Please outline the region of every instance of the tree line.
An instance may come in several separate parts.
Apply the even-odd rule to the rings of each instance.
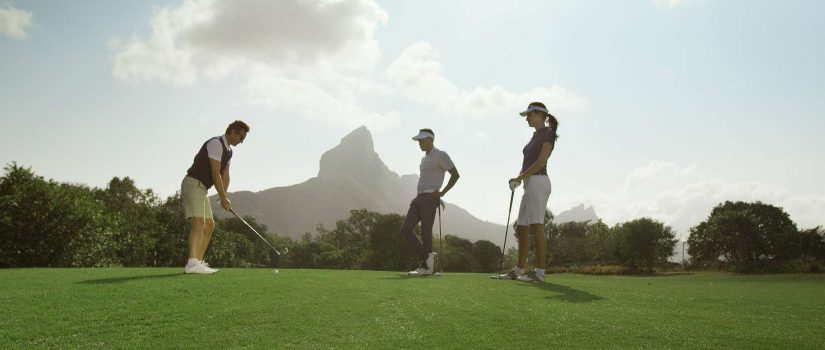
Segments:
[[[140,190],[131,179],[114,177],[104,189],[48,180],[13,162],[0,179],[0,267],[182,266],[186,260],[188,223],[184,216],[178,193],[161,200],[151,189]],[[244,218],[274,246],[288,248],[289,254],[277,256],[237,218],[216,219],[216,228],[206,256],[211,265],[225,267],[265,267],[351,269],[402,271],[416,267],[418,259],[398,232],[405,218],[397,214],[384,214],[359,209],[329,228],[321,226],[297,240],[274,233],[251,217]],[[819,272],[825,267],[825,234],[819,227],[800,231],[781,208],[759,203],[726,202],[715,208],[708,219],[690,230],[691,268],[731,269],[743,272]],[[672,256],[677,241],[671,227],[652,219],[642,218],[610,226],[602,222],[554,224],[548,211],[544,233],[548,243],[548,266],[549,270],[591,273],[644,273],[673,266],[667,259]],[[456,272],[496,272],[502,257],[500,246],[487,240],[470,241],[455,234],[446,234],[442,242],[435,237],[434,247],[439,251],[444,270]],[[516,239],[511,235],[505,257],[505,268],[513,267],[516,259]]]

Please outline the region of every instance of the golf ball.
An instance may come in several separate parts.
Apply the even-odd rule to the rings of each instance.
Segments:
[[[279,272],[279,270],[277,269],[273,269],[273,273],[278,274]]]

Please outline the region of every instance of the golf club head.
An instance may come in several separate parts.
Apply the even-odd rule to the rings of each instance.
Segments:
[[[443,273],[441,272],[436,272],[432,275],[435,277],[442,277],[443,275]]]

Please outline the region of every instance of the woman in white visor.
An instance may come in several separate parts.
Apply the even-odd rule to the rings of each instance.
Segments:
[[[547,171],[547,162],[553,150],[557,137],[558,122],[542,102],[532,102],[520,115],[525,117],[529,127],[536,129],[533,136],[523,149],[523,163],[520,174],[509,181],[510,188],[514,189],[524,182],[524,190],[516,223],[516,234],[518,241],[518,259],[517,264],[512,270],[505,274],[499,275],[500,279],[515,279],[526,282],[544,282],[547,248],[543,225],[548,201],[551,191],[551,184]],[[536,267],[534,271],[526,272],[525,267],[529,250],[531,233],[535,237],[536,247]]]

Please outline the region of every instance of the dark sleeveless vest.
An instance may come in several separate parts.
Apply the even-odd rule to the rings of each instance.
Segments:
[[[222,175],[232,155],[232,151],[221,137],[213,137],[206,141],[202,146],[194,158],[193,164],[187,171],[187,175],[196,179],[197,179],[208,189],[214,185],[209,160],[207,149],[207,144],[214,139],[218,139],[222,145],[222,152],[220,164],[220,173]]]

